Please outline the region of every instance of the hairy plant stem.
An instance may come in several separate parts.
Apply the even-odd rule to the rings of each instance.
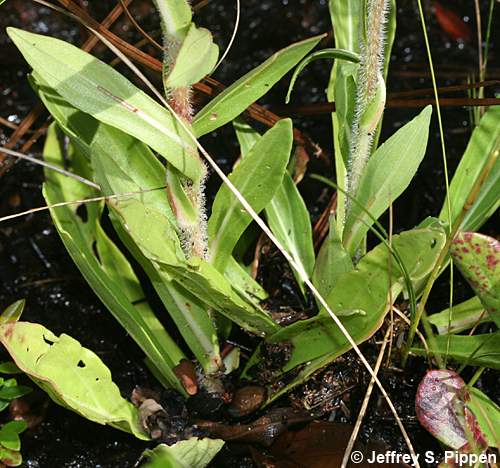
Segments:
[[[206,227],[205,192],[206,167],[201,158],[197,155],[202,171],[202,175],[199,180],[194,181],[187,178],[168,163],[167,168],[167,191],[169,202],[176,217],[179,226],[181,242],[184,252],[188,258],[194,256],[202,258],[207,258],[208,247]],[[163,79],[165,95],[170,106],[180,118],[184,124],[191,126],[193,114],[192,101],[192,86],[172,88],[167,85],[167,79],[174,66],[191,21],[191,13],[189,3],[185,2],[175,5],[169,5],[165,2],[154,0],[162,18],[162,28],[164,35],[164,42]]]
[[[417,309],[410,328],[406,346],[403,352],[402,359],[402,367],[406,365],[410,349],[412,345],[416,331],[422,317],[425,313],[425,306],[429,297],[433,284],[441,272],[442,266],[448,254],[449,249],[459,229],[466,214],[475,202],[483,185],[497,161],[500,151],[500,137],[498,137],[485,165],[479,176],[476,180],[462,209],[452,225],[446,242],[431,273],[427,282],[420,302]]]
[[[385,34],[385,25],[389,8],[389,0],[368,0],[366,15],[366,32],[363,45],[361,47],[361,60],[357,78],[356,110],[352,128],[351,144],[346,179],[347,192],[352,196],[356,196],[360,178],[371,154],[375,132],[381,118],[385,104],[385,85],[383,77]],[[349,197],[346,201],[346,212],[348,212],[350,205]]]

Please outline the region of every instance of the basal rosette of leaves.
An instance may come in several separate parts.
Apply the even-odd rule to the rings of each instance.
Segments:
[[[357,345],[367,341],[382,327],[393,305],[408,298],[410,319],[414,319],[415,306],[450,242],[448,227],[459,218],[475,182],[460,183],[472,169],[477,180],[495,145],[492,130],[500,128],[499,108],[488,109],[474,132],[450,188],[454,211],[423,221],[420,225],[392,236],[377,221],[410,184],[426,153],[433,107],[427,106],[378,146],[384,106],[388,60],[395,32],[395,2],[370,1],[366,12],[361,1],[329,2],[337,48],[312,52],[324,36],[308,38],[284,48],[227,87],[195,114],[191,100],[192,86],[213,71],[219,52],[210,32],[195,25],[188,2],[156,1],[165,38],[163,72],[164,96],[157,100],[103,61],[59,39],[10,28],[9,35],[33,70],[29,80],[53,119],[45,139],[44,161],[79,176],[80,181],[46,167],[43,193],[64,246],[96,295],[143,351],[146,363],[161,384],[189,397],[201,390],[223,394],[223,372],[239,371],[241,382],[266,374],[266,405],[295,387],[353,347],[317,298],[314,317],[280,326],[263,304],[268,294],[252,275],[248,264],[237,254],[255,218],[241,205],[240,196],[265,219],[270,231],[299,267],[293,272],[300,292],[307,298],[309,278]],[[338,210],[330,214],[328,235],[315,254],[310,216],[295,177],[293,120],[284,117],[261,134],[242,118],[246,109],[296,66],[291,85],[311,61],[325,58],[334,60],[327,96],[337,106],[332,114]],[[136,408],[122,397],[103,361],[67,334],[56,336],[41,325],[18,321],[20,313],[13,312],[13,318],[0,326],[0,340],[19,367],[57,403],[98,423],[108,424],[147,440]],[[498,271],[486,272],[492,262],[481,249],[498,248],[479,234],[465,234],[455,237],[450,253],[478,296],[445,325],[444,311],[429,318],[441,333],[432,341],[434,353],[446,354],[459,361],[498,368],[498,357],[489,352],[498,342],[498,333],[465,337],[456,333],[473,326],[474,318],[498,321]],[[239,193],[222,183],[207,214],[204,187],[207,169],[196,139],[232,122],[242,155],[227,178]],[[150,454],[150,466],[195,466],[206,466],[223,444],[209,439],[191,439],[177,446],[161,447]],[[498,208],[499,163],[494,163],[462,221],[461,229],[478,229]],[[220,348],[234,326],[262,339],[243,369],[238,358],[228,360]],[[272,345],[286,345],[291,351],[280,368],[267,373],[264,351]],[[161,310],[154,310],[137,274],[137,265],[148,278],[161,302]],[[169,315],[184,343],[175,342],[159,314]],[[367,249],[367,233],[372,232],[382,241]],[[479,242],[481,253],[471,244],[469,252],[459,252],[463,242]],[[414,347],[414,354],[423,354],[422,348]]]

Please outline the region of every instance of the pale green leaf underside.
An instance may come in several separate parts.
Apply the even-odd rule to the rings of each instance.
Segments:
[[[165,444],[161,444],[146,453],[151,459],[145,466],[145,468],[205,468],[220,450],[224,444],[224,441],[219,439],[211,439],[205,438],[201,439],[194,437],[189,439],[178,442],[170,446]]]
[[[148,438],[140,428],[139,423],[138,410],[120,395],[118,387],[113,383],[110,371],[93,352],[81,346],[79,342],[64,334],[58,337],[41,325],[25,322],[0,325],[0,340],[19,367],[35,381],[57,403],[76,412],[90,420],[102,424],[108,424],[119,429],[129,432],[146,441]]]

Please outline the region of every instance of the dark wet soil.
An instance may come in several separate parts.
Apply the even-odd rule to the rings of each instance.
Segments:
[[[27,307],[22,319],[42,323],[57,334],[66,332],[96,352],[110,368],[124,396],[129,396],[135,386],[155,387],[156,383],[142,362],[141,352],[100,303],[72,263],[46,213],[38,213],[10,222],[0,224],[0,309],[20,298],[27,298]],[[27,467],[123,468],[135,465],[146,445],[130,436],[89,422],[53,404],[49,404],[43,423],[22,435],[22,450]],[[329,30],[328,6],[325,0],[249,0],[244,2],[239,36],[224,65],[214,77],[227,84],[249,70],[278,49],[294,41]],[[28,68],[6,38],[2,28],[12,25],[58,36],[81,44],[83,32],[80,28],[45,8],[17,0],[12,0],[1,6],[0,31],[0,116],[17,125],[37,101],[25,79]],[[434,117],[427,156],[410,188],[394,205],[396,231],[410,228],[429,215],[436,215],[445,195],[438,130]],[[398,1],[398,32],[392,55],[391,74],[388,83],[389,92],[429,87],[430,81],[426,72],[426,58],[414,1]],[[415,387],[427,368],[422,360],[413,360],[406,373],[382,371],[381,378],[394,399],[403,420],[414,440],[417,451],[439,450],[438,444],[416,423],[414,408]],[[476,70],[477,64],[475,42],[460,44],[447,37],[431,17],[431,39],[440,86],[462,82],[464,72]],[[20,211],[45,204],[40,192],[41,171],[20,161],[0,182],[0,215]],[[262,259],[260,276],[268,288],[275,289],[274,306],[305,310],[311,307],[298,292],[289,269],[272,249]],[[360,437],[362,441],[381,439],[393,450],[406,451],[398,429],[383,400],[375,391]],[[450,170],[456,166],[470,135],[469,113],[464,108],[446,108],[443,113]],[[324,62],[315,62],[299,80],[291,106],[323,102],[329,69]],[[219,44],[226,44],[232,31],[234,12],[233,1],[213,0],[198,13],[198,22],[212,29]],[[333,396],[329,401],[328,413],[337,422],[354,422],[368,382],[362,372],[349,387],[349,391]],[[227,127],[204,139],[204,144],[227,171],[238,153],[231,129]],[[292,404],[312,390],[328,393],[341,375],[349,377],[360,366],[353,361],[348,367],[334,366],[315,377],[313,381],[293,393]],[[322,147],[327,156],[331,156],[331,133],[329,116],[294,118],[294,123]],[[248,445],[228,444],[213,463],[214,467],[255,467]],[[300,186],[315,220],[328,201],[329,192],[306,177]],[[417,113],[418,109],[392,109],[385,117],[381,142]],[[500,400],[500,380],[497,372],[486,371],[478,384],[494,399]],[[132,9],[148,31],[155,31],[155,20],[146,1],[136,0]],[[285,81],[275,87],[261,102],[275,109],[282,109],[287,86]],[[437,312],[448,305],[447,283],[443,281],[433,291],[430,307]],[[473,26],[473,2],[449,2]],[[90,9],[95,18],[103,18],[115,2],[92,2]],[[118,32],[129,40],[138,38],[125,19],[118,23]],[[494,27],[491,68],[499,67],[497,50],[499,29]],[[468,288],[457,279],[455,301],[471,296]],[[312,172],[327,173],[332,169],[314,159],[311,163]],[[4,144],[12,130],[0,125],[0,143]],[[374,359],[378,349],[372,342],[364,346],[365,352]],[[247,346],[255,346],[255,340],[242,335],[235,338]],[[212,194],[220,182],[213,176],[207,185]],[[483,228],[483,232],[496,235],[495,225],[491,222]],[[404,77],[409,70],[421,76]],[[277,405],[290,406],[285,398]]]

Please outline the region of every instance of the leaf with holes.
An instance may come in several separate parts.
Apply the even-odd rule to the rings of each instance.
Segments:
[[[466,232],[457,234],[450,248],[450,252],[458,268],[478,296],[488,313],[490,318],[500,327],[500,242],[493,238],[482,234],[469,232]]]
[[[127,331],[151,360],[158,363],[158,367],[165,379],[181,392],[185,391],[172,370],[185,356],[167,333],[147,303],[143,302],[144,293],[136,276],[126,258],[105,233],[99,222],[103,207],[102,202],[77,205],[69,205],[50,209],[51,216],[65,246],[80,271],[97,295],[117,320]],[[75,180],[46,169],[43,193],[48,205],[52,205],[56,203],[89,198],[99,194],[96,190]],[[44,149],[44,156],[47,161],[62,167],[64,166],[62,152],[58,140],[55,126],[50,126]],[[67,150],[71,167],[82,176],[92,179],[92,174],[86,159],[71,144]],[[87,116],[91,127],[93,119]]]
[[[433,370],[428,372],[418,386],[416,398],[416,414],[420,424],[428,430],[431,434],[448,447],[467,453],[472,453],[478,450],[484,450],[488,444],[475,416],[467,406],[470,399],[470,394],[462,378],[455,372],[447,370]]]
[[[199,180],[204,170],[203,165],[199,158],[195,144],[186,132],[180,126],[172,114],[143,92],[110,66],[76,47],[58,39],[31,33],[14,28],[7,28],[8,34],[37,74],[37,80],[42,88],[49,88],[55,91],[75,107],[86,113],[90,114],[98,120],[118,128],[144,142],[160,154],[180,171],[192,180]]]
[[[205,468],[220,450],[224,446],[224,441],[219,439],[200,438],[192,437],[192,438],[178,442],[170,446],[165,444],[161,444],[151,450],[146,451],[145,454],[150,460],[145,466],[145,468]]]
[[[140,439],[149,439],[140,427],[138,411],[133,405],[122,397],[117,386],[113,383],[110,372],[96,354],[85,348],[76,340],[64,334],[58,337],[41,325],[25,322],[18,322],[0,325],[0,341],[5,347],[18,367],[22,370],[57,403],[99,424],[107,424],[119,429],[133,434]]]

